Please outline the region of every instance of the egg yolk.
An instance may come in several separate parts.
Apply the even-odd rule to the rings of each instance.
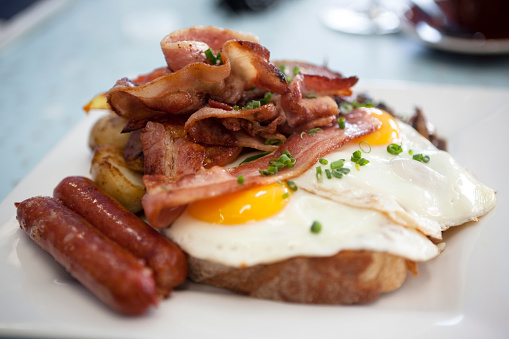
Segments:
[[[249,222],[263,219],[273,215],[280,211],[287,203],[291,192],[285,184],[274,183],[274,184],[263,186],[256,186],[248,189],[218,197],[197,201],[189,205],[188,210],[189,215],[196,219],[206,222],[226,225],[243,224]]]
[[[388,144],[392,142],[399,137],[399,128],[394,118],[388,113],[378,109],[372,108],[369,111],[371,115],[381,121],[382,125],[378,130],[370,134],[355,139],[352,141],[358,143],[364,141],[371,145],[383,145]]]

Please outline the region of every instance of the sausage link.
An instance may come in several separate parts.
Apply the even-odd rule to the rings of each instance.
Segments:
[[[51,254],[55,260],[59,263],[75,278],[101,300],[115,310],[128,315],[138,315],[146,312],[150,306],[157,305],[159,299],[157,294],[157,290],[152,272],[135,257],[99,232],[84,219],[51,197],[34,197],[17,204],[17,218],[21,228],[44,250]]]
[[[162,235],[134,214],[129,211],[117,201],[101,189],[90,179],[83,177],[67,177],[61,181],[54,190],[54,197],[61,200],[63,204],[83,217],[109,238],[139,258],[144,260],[149,267],[154,271],[156,283],[160,294],[167,296],[173,288],[184,282],[187,276],[187,260],[184,254],[177,245]]]

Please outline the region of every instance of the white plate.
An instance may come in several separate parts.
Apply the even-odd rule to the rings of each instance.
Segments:
[[[409,113],[415,105],[420,106],[431,120],[436,123],[439,134],[447,136],[450,151],[458,161],[477,174],[480,180],[497,190],[498,206],[478,223],[471,223],[446,233],[446,251],[433,261],[419,265],[418,277],[409,276],[401,289],[383,296],[373,304],[352,306],[328,306],[302,305],[251,299],[217,289],[190,283],[176,291],[156,309],[141,317],[129,318],[117,315],[105,307],[71,277],[20,230],[14,217],[15,211],[13,203],[35,195],[49,195],[61,179],[69,175],[87,175],[91,155],[86,145],[88,132],[94,118],[88,118],[67,136],[19,185],[0,206],[0,336],[21,336],[113,338],[165,338],[169,337],[246,338],[277,337],[308,338],[359,337],[382,338],[506,338],[509,331],[509,293],[509,272],[507,268],[509,229],[506,224],[509,219],[507,167],[506,135],[509,128],[509,90],[421,85],[384,82],[357,86],[368,90],[376,99],[382,99],[402,113]]]

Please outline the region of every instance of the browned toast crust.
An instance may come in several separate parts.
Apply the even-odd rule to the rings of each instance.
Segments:
[[[257,298],[312,304],[342,304],[365,303],[373,301],[383,293],[398,289],[405,280],[409,269],[415,272],[415,263],[410,262],[403,258],[386,253],[367,251],[341,251],[335,255],[327,257],[296,257],[283,261],[270,264],[262,264],[244,268],[235,268],[189,256],[189,277],[193,281],[231,290]]]

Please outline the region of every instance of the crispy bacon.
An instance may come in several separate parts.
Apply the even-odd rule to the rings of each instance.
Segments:
[[[363,109],[356,109],[346,116],[347,125],[345,129],[341,129],[336,125],[326,127],[321,131],[311,136],[307,134],[300,135],[296,134],[291,137],[273,153],[244,165],[227,169],[220,167],[213,167],[207,170],[203,169],[195,174],[184,176],[177,180],[160,175],[145,175],[143,179],[147,192],[142,201],[146,216],[151,225],[157,228],[168,227],[173,220],[165,220],[160,216],[167,213],[167,209],[173,210],[179,206],[186,205],[194,201],[226,194],[251,187],[255,185],[265,185],[281,180],[288,180],[303,173],[308,169],[322,156],[340,147],[345,143],[355,138],[372,132],[380,127],[380,121],[372,117],[368,111]],[[297,161],[295,167],[281,169],[277,175],[262,176],[258,170],[267,168],[269,159],[277,158],[287,149]],[[244,182],[241,186],[237,181],[239,175],[244,176]]]
[[[242,151],[242,147],[224,147],[220,146],[206,147],[190,141],[185,137],[185,133],[182,127],[177,125],[163,124],[153,122],[149,122],[139,137],[142,145],[144,166],[143,170],[145,174],[160,174],[170,178],[176,179],[183,175],[195,173],[203,167],[208,168],[215,166],[224,166],[234,161]]]
[[[238,131],[243,126],[234,124],[231,119],[241,119],[250,124],[251,125],[258,122],[267,123],[271,122],[279,116],[279,112],[273,103],[269,103],[256,108],[239,110],[219,108],[215,108],[207,106],[200,109],[190,116],[185,125],[185,130],[187,131],[193,127],[197,123],[211,118],[222,119],[230,119],[231,128],[227,128],[233,131]],[[260,134],[253,130],[247,132],[252,135]],[[271,133],[275,133],[275,125]]]
[[[193,62],[202,62],[207,63],[208,61],[205,51],[211,48],[216,54],[227,40],[244,40],[258,42],[258,38],[256,36],[235,31],[213,27],[194,26],[186,29],[175,31],[163,38],[160,44],[168,66],[171,70],[176,71]]]
[[[204,168],[210,168],[214,166],[225,166],[235,161],[241,152],[243,148],[241,147],[227,147],[218,146],[214,147],[205,147],[206,156],[204,162]]]
[[[147,83],[137,86],[131,81],[126,78],[119,80],[113,88],[108,91],[107,96],[108,104],[119,115],[129,120],[137,120],[150,119],[173,114],[191,113],[197,110],[205,104],[208,96],[218,101],[230,104],[234,104],[241,99],[244,90],[256,86],[273,92],[282,94],[289,90],[283,73],[269,62],[270,55],[267,49],[256,43],[249,41],[228,40],[221,49],[221,65],[212,65],[201,62],[197,62],[189,64],[175,72],[162,75]]]
[[[189,141],[184,137],[180,136],[181,132],[170,126],[166,127],[160,123],[148,122],[144,131],[140,136],[143,148],[144,158],[144,174],[160,174],[172,178],[178,178],[183,175],[187,174],[194,173],[201,169],[206,155],[204,147],[195,143]]]
[[[233,133],[225,128],[218,119],[211,118],[204,120],[197,120],[191,125],[186,124],[185,128],[188,138],[194,142],[211,146],[224,146],[229,147],[236,146],[236,139]]]
[[[290,129],[303,126],[309,128],[327,125],[331,121],[330,117],[337,114],[338,110],[338,106],[332,96],[337,95],[347,96],[351,94],[351,87],[355,85],[358,80],[357,77],[352,77],[344,78],[341,74],[333,72],[325,67],[313,65],[307,63],[290,61],[281,61],[276,63],[284,66],[287,72],[292,72],[292,74],[286,76],[292,76],[288,93],[281,95],[281,106],[285,113],[286,117],[286,129]]]

